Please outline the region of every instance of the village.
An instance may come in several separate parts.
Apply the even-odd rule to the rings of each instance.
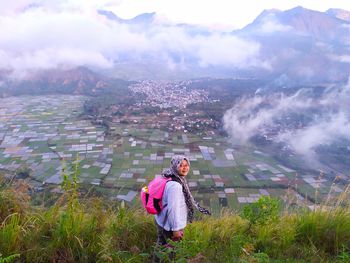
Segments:
[[[127,124],[129,127],[155,129],[159,129],[171,132],[194,133],[198,135],[203,135],[214,136],[220,124],[219,121],[214,119],[209,116],[201,109],[192,109],[190,105],[206,104],[210,104],[215,101],[210,99],[207,91],[200,89],[188,89],[185,85],[189,85],[192,81],[167,82],[141,81],[135,84],[128,86],[132,93],[138,98],[136,103],[130,104],[114,104],[105,112],[100,116],[109,121],[112,125],[117,124]]]
[[[87,119],[81,118],[83,103],[86,97],[61,95],[59,96],[15,97],[0,100],[0,170],[16,172],[24,167],[29,171],[26,179],[37,191],[41,191],[47,186],[51,186],[53,192],[60,192],[63,169],[68,170],[73,162],[78,161],[80,170],[79,181],[83,187],[94,187],[113,200],[123,200],[131,205],[138,205],[138,194],[140,189],[169,165],[171,157],[175,154],[183,154],[189,157],[191,164],[191,171],[188,177],[189,184],[198,200],[210,207],[218,214],[223,207],[239,209],[242,205],[256,201],[262,195],[278,196],[283,199],[291,198],[296,202],[303,202],[312,207],[312,202],[307,197],[319,189],[326,193],[332,184],[325,179],[309,174],[299,175],[297,171],[279,164],[256,149],[230,144],[213,130],[198,134],[187,131],[183,125],[178,129],[162,129],[156,125],[151,127],[146,125],[148,120],[130,120],[131,124],[115,121],[110,123],[110,136],[105,135],[104,126],[94,125]],[[342,192],[339,186],[335,191]]]

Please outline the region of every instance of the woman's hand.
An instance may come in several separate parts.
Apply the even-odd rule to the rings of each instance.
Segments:
[[[173,231],[173,234],[171,239],[174,241],[180,241],[182,239],[183,235],[183,230],[178,230],[180,231]]]

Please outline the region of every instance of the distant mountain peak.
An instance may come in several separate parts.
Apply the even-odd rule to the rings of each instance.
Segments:
[[[282,12],[281,10],[273,8],[274,9],[264,9],[261,14],[267,15],[268,14],[274,14]]]
[[[112,20],[114,20],[120,22],[124,19],[119,18],[114,12],[107,10],[97,10],[97,13],[100,15],[104,16],[109,19]]]
[[[310,36],[316,39],[322,40],[329,39],[326,41],[336,38],[336,33],[342,26],[342,21],[338,17],[342,16],[344,23],[349,23],[344,19],[348,16],[350,17],[350,12],[343,10],[331,10],[327,13],[308,9],[301,6],[298,6],[288,10],[280,11],[275,9],[265,10],[250,24],[243,29],[250,34],[255,34],[264,33],[264,27],[267,23],[271,28],[273,24],[277,28],[282,28],[286,27],[293,28],[294,33],[306,36]]]
[[[154,19],[156,15],[155,11],[150,13],[145,13],[138,15],[131,20],[134,20],[136,22],[152,22]]]
[[[128,23],[131,24],[151,24],[155,21],[156,17],[156,13],[154,12],[150,13],[144,13],[134,17],[134,18],[128,20]]]
[[[98,14],[102,15],[111,20],[112,20],[116,21],[120,23],[131,24],[150,24],[154,22],[156,18],[156,14],[155,12],[147,13],[143,13],[138,15],[133,18],[129,19],[123,19],[117,16],[114,12],[107,10],[97,10]]]
[[[282,12],[281,10],[277,9],[264,9],[255,19],[253,22],[253,24],[263,20],[267,17],[273,15],[275,15]]]
[[[311,9],[307,9],[302,6],[298,5],[300,6],[297,6],[289,10],[291,10],[298,11],[309,10]]]
[[[325,14],[322,12],[310,9],[305,8],[301,6],[298,6],[291,9],[284,11],[283,13],[291,15],[299,16],[303,16],[307,15],[310,16],[310,15]]]

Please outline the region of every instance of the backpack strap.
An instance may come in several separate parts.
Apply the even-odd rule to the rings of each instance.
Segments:
[[[183,186],[181,180],[175,176],[173,175],[169,178],[171,178],[171,181],[173,181],[177,182]]]

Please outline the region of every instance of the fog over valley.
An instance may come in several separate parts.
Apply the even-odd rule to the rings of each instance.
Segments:
[[[281,142],[298,154],[304,155],[309,161],[317,159],[316,154],[317,147],[323,145],[330,145],[339,141],[342,146],[347,145],[349,151],[350,127],[350,108],[348,104],[350,97],[350,82],[344,86],[330,86],[318,94],[314,90],[305,88],[299,90],[293,94],[289,95],[278,93],[266,95],[258,93],[251,97],[243,97],[229,110],[225,114],[223,118],[225,128],[233,140],[237,140],[244,143],[255,136],[263,136],[267,139],[277,143]],[[311,165],[316,165],[313,161]]]

